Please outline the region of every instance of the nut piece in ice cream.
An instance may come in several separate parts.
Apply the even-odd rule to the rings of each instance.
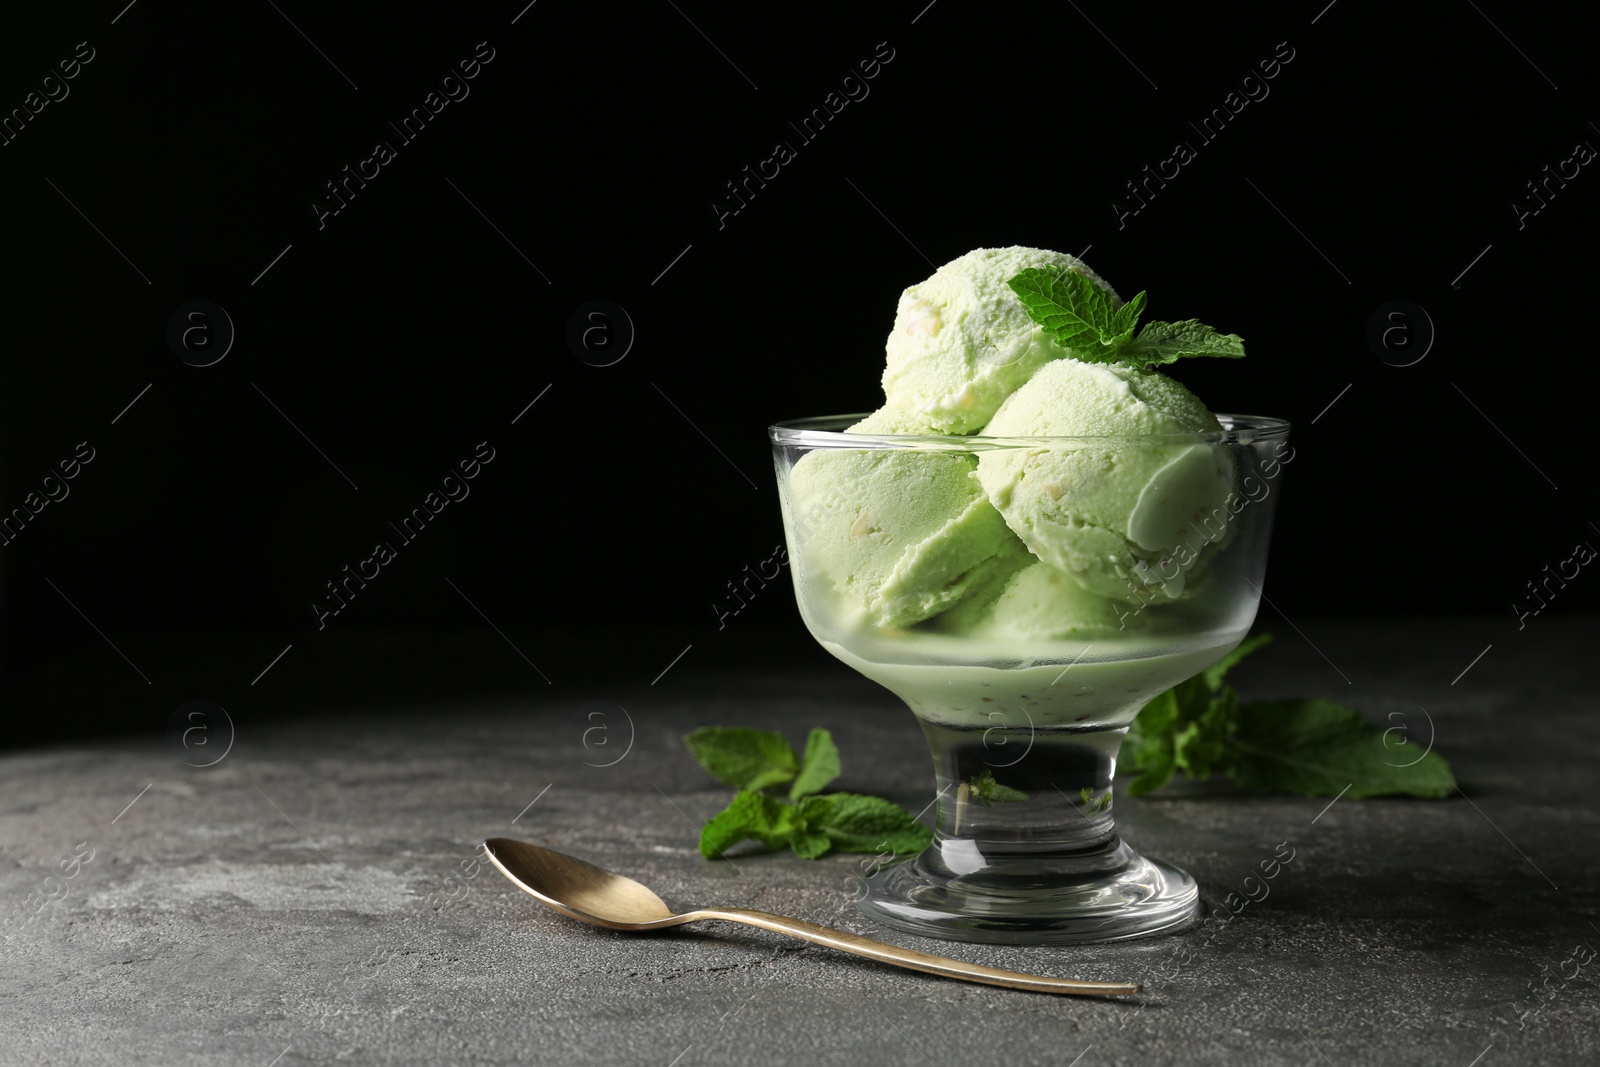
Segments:
[[[909,428],[899,432],[972,434],[985,425],[1008,395],[1023,385],[1043,365],[1072,355],[1036,323],[1007,282],[1029,267],[1076,271],[1110,292],[1111,288],[1076,257],[1041,249],[1010,247],[974,250],[940,267],[929,279],[905,289],[899,300],[894,326],[886,345],[887,360],[882,382],[887,401],[883,418]]]
[[[1143,604],[1154,597],[1180,598],[1202,574],[1208,546],[1225,538],[1232,528],[1214,516],[1231,514],[1225,506],[1233,487],[1233,465],[1225,449],[1214,445],[1108,440],[1104,445],[1065,443],[1059,448],[996,448],[979,456],[978,479],[1006,522],[1040,560],[1070,574],[1089,591],[1128,603]],[[1160,374],[1120,365],[1060,360],[1041,369],[1003,404],[982,434],[989,437],[1184,434],[1219,431],[1222,427],[1198,399],[1179,383]]]
[[[852,449],[811,451],[795,464],[790,477],[791,508],[805,570],[830,583],[845,604],[859,609],[868,624],[884,627],[909,625],[931,617],[957,603],[1024,551],[974,478],[975,459],[964,454]]]

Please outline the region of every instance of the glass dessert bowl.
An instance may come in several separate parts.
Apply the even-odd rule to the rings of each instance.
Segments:
[[[1138,855],[1119,836],[1113,820],[1112,785],[1121,737],[1146,701],[1216,662],[1243,639],[1254,619],[1265,569],[1278,477],[1289,458],[1287,422],[1258,416],[1216,415],[1221,431],[1066,437],[1003,437],[843,432],[863,415],[795,420],[770,428],[792,570],[800,612],[813,636],[834,656],[900,696],[919,719],[934,759],[938,791],[935,840],[920,856],[870,876],[860,909],[877,922],[909,933],[957,940],[1028,944],[1109,941],[1171,931],[1189,922],[1199,907],[1197,883],[1183,871]]]

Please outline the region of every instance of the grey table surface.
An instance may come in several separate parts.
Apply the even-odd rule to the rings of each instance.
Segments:
[[[884,793],[915,810],[931,799],[931,770],[914,719],[886,693],[827,663],[800,673],[692,671],[614,702],[560,695],[445,703],[238,725],[233,749],[212,768],[190,768],[162,738],[36,747],[0,754],[0,1064],[562,1063],[682,1067],[722,1063],[1023,1064],[1591,1064],[1600,1061],[1600,962],[1583,963],[1600,944],[1597,669],[1600,620],[1548,618],[1526,632],[1474,622],[1305,623],[1315,646],[1290,631],[1237,674],[1245,696],[1332,695],[1448,756],[1464,793],[1446,801],[1245,797],[1218,787],[1116,802],[1119,824],[1133,845],[1194,872],[1212,909],[1287,842],[1294,859],[1233,918],[1182,934],[1098,947],[1002,948],[882,936],[921,949],[1031,972],[1144,982],[1147,993],[1120,1003],[1013,992],[922,976],[721,923],[643,938],[587,928],[542,909],[477,857],[486,836],[516,836],[582,855],[647,882],[671,903],[748,905],[879,935],[852,907],[858,858],[753,854],[707,863],[695,851],[696,827],[728,798],[683,752],[680,734],[704,723],[832,728],[844,755],[843,788]]]

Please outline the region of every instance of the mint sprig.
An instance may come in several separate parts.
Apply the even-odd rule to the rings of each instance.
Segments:
[[[804,859],[817,859],[831,851],[908,854],[920,851],[931,842],[931,832],[900,806],[879,797],[844,792],[820,793],[842,773],[839,755],[829,731],[818,727],[809,733],[803,759],[796,756],[786,739],[778,732],[739,727],[702,727],[685,736],[685,742],[698,762],[713,777],[740,790],[729,805],[702,828],[698,847],[707,860],[724,854],[728,847],[745,840],[755,840],[771,850],[787,846]],[[789,804],[761,791],[789,783]]]
[[[1243,338],[1233,334],[1223,334],[1193,319],[1176,322],[1150,320],[1135,335],[1135,327],[1147,301],[1143,290],[1116,310],[1110,292],[1074,270],[1056,271],[1043,268],[1026,268],[1007,281],[1033,320],[1060,344],[1084,362],[1117,363],[1143,368],[1174,362],[1181,358],[1201,356],[1236,358],[1244,356]]]
[[[1139,773],[1129,786],[1130,795],[1145,795],[1167,784],[1177,772],[1196,780],[1224,773],[1240,789],[1252,792],[1360,798],[1380,795],[1447,796],[1456,785],[1446,760],[1431,751],[1414,760],[1391,762],[1383,731],[1351,709],[1322,698],[1245,701],[1223,680],[1229,669],[1273,638],[1265,633],[1244,642],[1221,661],[1147,703],[1128,730],[1119,755],[1120,768]]]

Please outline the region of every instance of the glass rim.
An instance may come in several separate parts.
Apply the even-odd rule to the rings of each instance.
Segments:
[[[902,449],[958,451],[1095,444],[1246,444],[1287,439],[1291,426],[1287,420],[1267,416],[1214,412],[1223,429],[1219,431],[1108,435],[1051,436],[997,436],[942,434],[843,433],[843,428],[860,421],[872,413],[861,413],[786,419],[768,426],[769,439],[775,444],[809,448]]]

